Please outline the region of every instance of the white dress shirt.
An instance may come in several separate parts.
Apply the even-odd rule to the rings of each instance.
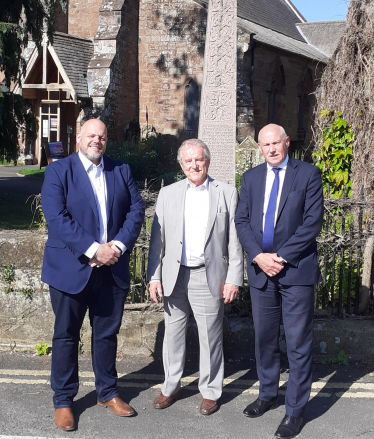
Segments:
[[[91,246],[87,250],[85,254],[90,260],[96,253],[101,244],[107,243],[107,192],[103,158],[102,157],[98,166],[94,164],[79,151],[78,154],[81,161],[89,177],[93,191],[96,203],[100,226],[100,237],[99,242],[93,242]],[[121,241],[114,241],[114,244],[124,252],[126,250],[126,246]]]
[[[263,211],[263,231],[265,227],[265,218],[269,202],[271,191],[275,178],[275,173],[272,169],[274,168],[267,163],[267,171],[265,193]],[[280,200],[283,186],[287,167],[288,161],[288,154],[283,163],[275,168],[280,168],[279,175],[279,187],[277,199],[277,204],[275,213],[274,224],[275,228],[277,218]]]
[[[182,255],[181,264],[190,267],[195,267],[205,264],[204,253],[205,241],[209,210],[209,183],[207,178],[202,185],[196,187],[190,183],[187,178],[187,184],[185,202]]]

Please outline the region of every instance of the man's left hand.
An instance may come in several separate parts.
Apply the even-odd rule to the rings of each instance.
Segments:
[[[238,296],[239,289],[237,286],[229,284],[225,284],[224,286],[223,293],[224,302],[225,304],[230,303],[235,300]]]

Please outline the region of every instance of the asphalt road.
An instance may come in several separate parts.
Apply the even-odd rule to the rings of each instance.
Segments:
[[[29,354],[0,353],[0,439],[31,438],[115,438],[184,438],[238,438],[271,439],[284,414],[284,390],[288,372],[283,372],[281,378],[280,407],[257,419],[249,419],[241,414],[245,406],[256,398],[258,387],[253,361],[226,364],[225,385],[219,411],[208,417],[201,416],[198,409],[202,399],[197,388],[197,360],[191,359],[187,361],[183,384],[182,399],[164,411],[153,409],[152,404],[160,389],[163,377],[162,362],[149,359],[130,358],[118,360],[119,386],[121,397],[136,410],[137,414],[134,418],[118,418],[109,410],[97,406],[93,375],[89,357],[80,358],[81,386],[73,408],[77,423],[77,430],[73,432],[64,432],[55,428],[49,377],[50,357],[35,357]],[[305,414],[305,424],[298,438],[328,439],[374,438],[374,376],[372,363],[361,361],[352,361],[348,367],[315,364],[312,396]]]

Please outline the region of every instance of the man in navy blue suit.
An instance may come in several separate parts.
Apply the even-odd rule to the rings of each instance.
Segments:
[[[97,119],[86,121],[77,137],[79,152],[65,159],[52,163],[46,168],[42,194],[42,206],[48,226],[48,239],[46,243],[41,280],[49,285],[52,306],[55,316],[51,378],[51,385],[54,392],[55,424],[63,430],[74,430],[75,426],[72,410],[73,400],[78,391],[78,346],[83,319],[88,308],[92,330],[91,349],[98,405],[110,408],[118,416],[133,416],[134,410],[119,398],[117,388],[117,374],[115,364],[117,348],[117,336],[121,323],[125,301],[129,288],[129,262],[130,254],[141,229],[144,216],[144,206],[128,165],[103,156],[106,148],[107,132],[105,125]]]
[[[323,214],[323,197],[320,173],[317,167],[288,157],[289,138],[282,127],[270,123],[259,132],[259,147],[267,162],[246,172],[243,176],[239,203],[235,220],[239,239],[248,256],[247,266],[255,331],[256,363],[260,386],[258,399],[244,410],[245,415],[254,418],[262,415],[267,411],[278,406],[277,399],[280,371],[280,352],[278,344],[280,325],[282,315],[286,339],[289,364],[289,377],[286,395],[286,414],[274,436],[281,438],[290,438],[298,434],[302,425],[303,413],[310,395],[312,379],[312,340],[314,305],[314,284],[320,280],[320,272],[318,267],[316,238],[321,230]]]

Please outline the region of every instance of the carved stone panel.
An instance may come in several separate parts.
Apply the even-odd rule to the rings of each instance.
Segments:
[[[204,68],[199,126],[199,138],[207,144],[212,155],[209,173],[213,178],[235,185],[235,157],[236,135],[236,93],[237,63],[237,0],[209,0],[207,31],[205,47]]]

